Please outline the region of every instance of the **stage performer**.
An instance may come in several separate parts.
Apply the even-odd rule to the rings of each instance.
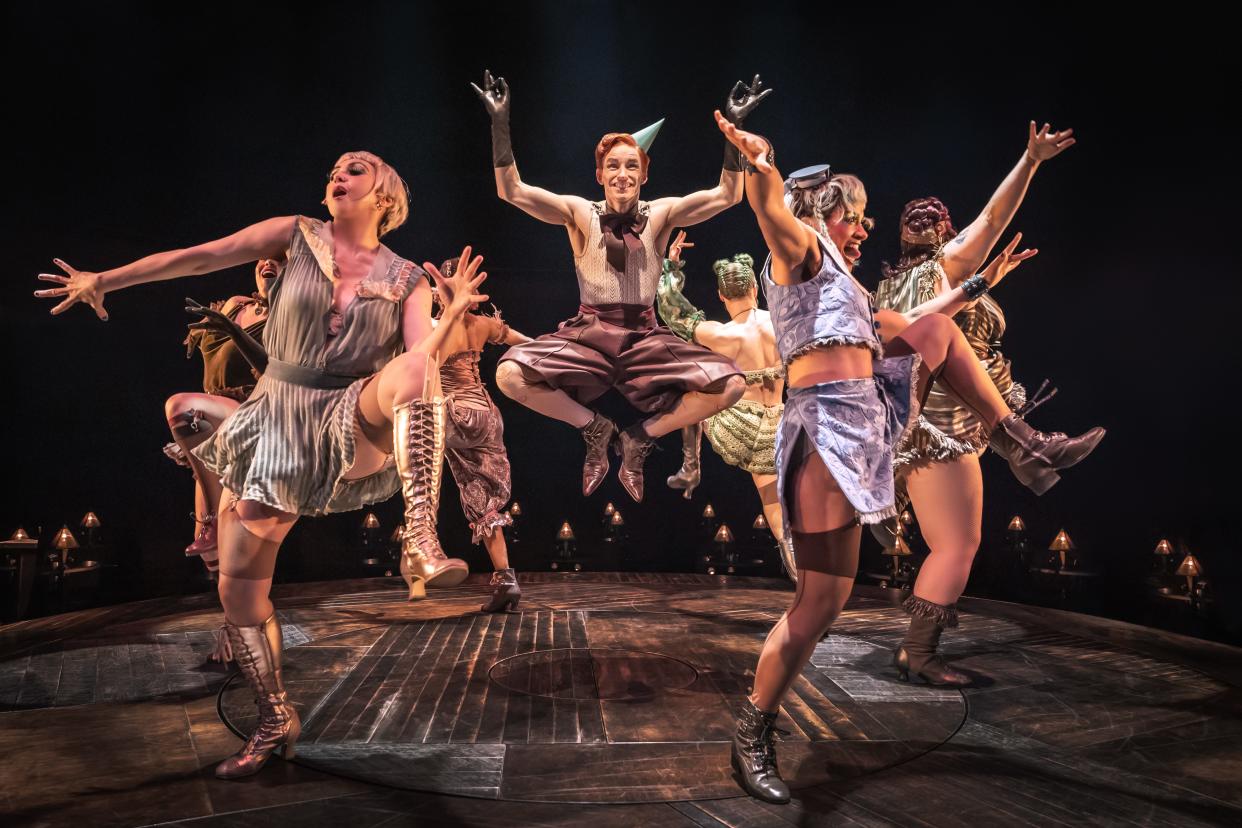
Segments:
[[[911,596],[902,605],[911,618],[906,636],[894,655],[894,664],[904,679],[911,671],[933,685],[967,686],[971,677],[949,667],[937,653],[942,630],[958,625],[956,603],[965,588],[981,536],[983,488],[979,457],[988,444],[988,428],[967,408],[934,382],[915,427],[894,455],[899,501],[907,491],[931,552],[920,568]],[[901,255],[895,268],[886,266],[874,299],[877,306],[903,312],[958,286],[975,273],[1016,212],[1038,167],[1073,144],[1072,130],[1055,132],[1031,122],[1024,153],[975,220],[958,234],[945,204],[933,196],[906,203],[900,218]],[[996,300],[987,293],[952,317],[1011,409],[1026,414],[1026,390],[1013,380],[1009,361],[999,349],[1007,320]],[[1014,264],[1037,253],[1032,250],[1014,256]],[[1055,483],[1055,475],[1042,478],[1044,485]]]
[[[904,314],[872,310],[869,295],[851,274],[868,234],[863,183],[851,175],[831,175],[826,165],[800,171],[790,178],[791,197],[787,204],[769,140],[740,130],[716,112],[717,124],[755,168],[746,177],[746,193],[770,251],[762,280],[790,390],[777,439],[778,492],[799,570],[794,601],[766,638],[756,670],[753,692],[744,704],[733,743],[732,760],[748,793],[767,801],[787,803],[790,793],[777,768],[773,732],[782,699],[849,596],[857,568],[861,523],[874,523],[895,514],[892,451],[918,413],[917,391],[935,377],[987,422],[995,446],[1031,481],[1080,461],[1093,447],[1092,438],[1042,434],[1014,416],[950,316],[992,286],[980,275]]]
[[[442,280],[433,264],[424,265],[450,298],[443,325],[431,327],[431,291],[418,268],[380,243],[379,238],[402,224],[408,213],[408,192],[397,171],[372,153],[352,152],[341,156],[329,173],[324,196],[332,221],[293,216],[268,219],[214,242],[155,254],[104,273],[81,271],[54,259],[67,275],[39,274],[59,286],[35,294],[63,300],[51,310],[56,315],[81,301],[106,320],[105,295],[135,284],[209,273],[261,258],[284,258],[288,264],[271,289],[264,341],[269,363],[251,395],[194,453],[223,483],[217,527],[220,556],[219,588],[231,651],[256,699],[260,723],[240,751],[216,767],[219,778],[235,778],[255,774],[278,749],[290,758],[300,731],[299,717],[284,688],[281,666],[281,631],[269,595],[278,548],[298,517],[350,510],[387,499],[400,488],[406,504],[402,567],[413,597],[422,596],[424,583],[439,580],[457,583],[466,576],[465,562],[442,559],[436,539],[433,488],[443,453],[444,411],[432,356],[470,303],[488,298],[474,292],[486,275],[478,271],[482,261],[465,248],[459,274]]]
[[[515,611],[522,596],[515,571],[510,565],[503,528],[513,522],[504,508],[511,494],[510,464],[503,440],[504,423],[499,410],[488,393],[479,373],[479,362],[484,345],[519,345],[532,340],[505,323],[498,312],[480,314],[473,304],[446,338],[439,352],[441,388],[446,402],[446,459],[459,491],[462,508],[471,528],[474,543],[484,543],[494,570],[490,584],[492,592],[489,602],[480,608],[485,612]],[[452,275],[460,262],[451,258],[442,264],[442,273]]]
[[[686,343],[656,323],[653,304],[664,251],[674,228],[703,222],[742,200],[741,156],[728,144],[719,185],[685,196],[642,201],[639,194],[648,177],[649,149],[661,122],[634,134],[608,133],[601,138],[595,150],[596,179],[603,188],[604,200],[592,202],[577,196],[555,194],[523,182],[516,167],[509,133],[510,95],[506,82],[487,73],[475,90],[491,116],[495,178],[499,197],[539,220],[565,226],[574,255],[580,298],[578,313],[553,332],[506,351],[497,370],[497,383],[503,393],[527,407],[580,429],[587,446],[582,483],[583,495],[592,494],[609,470],[608,450],[618,432],[613,422],[586,406],[613,387],[648,418],[629,426],[616,437],[622,462],[617,477],[635,502],[643,498],[643,464],[658,437],[701,420],[735,403],[746,390],[740,373],[731,361],[704,348]],[[738,82],[727,99],[728,116],[739,124],[769,92],[756,76],[750,87]]]
[[[727,323],[712,322],[684,296],[683,250],[694,245],[685,241],[685,231],[679,231],[669,249],[657,292],[657,306],[662,320],[675,334],[730,358],[742,369],[747,391],[737,403],[701,423],[683,428],[683,466],[667,482],[670,487],[684,490],[688,499],[700,480],[700,437],[704,431],[715,451],[725,462],[749,472],[761,500],[763,512],[780,549],[781,557],[790,577],[797,577],[792,552],[785,537],[781,509],[776,493],[775,438],[783,407],[784,373],[769,313],[758,307],[758,286],[753,269],[753,258],[744,253],[713,263],[719,297],[730,319]]]
[[[165,416],[174,440],[165,446],[164,452],[169,458],[191,470],[195,481],[194,513],[195,539],[185,550],[186,556],[200,556],[208,572],[213,574],[219,569],[215,519],[220,497],[221,486],[218,476],[206,469],[191,450],[208,438],[253,390],[261,370],[252,364],[249,356],[219,324],[204,317],[204,321],[190,325],[190,332],[185,341],[187,359],[197,350],[201,355],[203,364],[203,393],[188,392],[175,394],[165,402]],[[260,338],[267,319],[269,286],[279,271],[280,263],[270,258],[255,263],[256,291],[249,296],[237,296],[211,305],[209,310],[239,325],[251,338]]]

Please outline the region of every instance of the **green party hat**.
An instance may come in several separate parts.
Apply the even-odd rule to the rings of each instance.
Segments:
[[[661,118],[660,120],[638,131],[631,134],[632,137],[643,152],[650,153],[650,148],[663,124],[665,119]]]

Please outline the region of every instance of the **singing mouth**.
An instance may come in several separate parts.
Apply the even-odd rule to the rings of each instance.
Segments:
[[[334,198],[341,198],[347,195],[347,189],[343,185],[339,185],[333,189],[332,196]]]

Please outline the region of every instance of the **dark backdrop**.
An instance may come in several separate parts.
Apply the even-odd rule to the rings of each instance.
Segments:
[[[1060,526],[1117,577],[1105,587],[1109,613],[1132,617],[1154,543],[1166,535],[1197,555],[1231,613],[1238,565],[1229,512],[1235,501],[1236,265],[1222,243],[1238,176],[1223,125],[1238,64],[1217,23],[1199,16],[1101,21],[1074,7],[1025,7],[1010,17],[993,8],[945,6],[916,12],[856,5],[763,3],[733,8],[679,3],[396,4],[25,4],[6,5],[7,132],[19,144],[6,163],[8,276],[3,290],[4,434],[9,493],[0,503],[0,533],[20,523],[51,530],[93,508],[131,567],[136,594],[184,589],[190,482],[161,455],[164,397],[199,384],[199,364],[182,358],[183,295],[209,300],[252,289],[247,269],[142,287],[110,296],[107,325],[82,308],[54,320],[29,292],[53,255],[92,270],[220,236],[261,218],[297,212],[320,216],[323,176],[340,151],[365,147],[399,168],[414,192],[410,222],[384,240],[404,257],[439,261],[470,241],[486,256],[492,296],[516,328],[537,335],[572,313],[577,296],[565,233],[502,204],[494,195],[486,115],[466,84],[490,66],[513,86],[513,139],[524,180],[559,191],[596,195],[590,148],[601,133],[669,119],[654,147],[648,198],[710,186],[717,180],[722,141],[709,115],[735,80],[759,71],[776,92],[754,116],[751,126],[773,138],[782,170],[825,161],[865,179],[878,228],[865,248],[860,278],[874,285],[881,261],[897,253],[897,213],[908,198],[935,193],[967,224],[1021,153],[1029,118],[1075,127],[1080,144],[1042,168],[1014,224],[1041,253],[998,290],[1010,320],[1004,347],[1028,387],[1053,376],[1061,394],[1033,418],[1037,426],[1075,432],[1100,423],[1110,434],[1094,456],[1042,499],[1021,491],[994,456],[986,459],[985,548],[1019,512],[1042,547]],[[702,496],[689,505],[661,485],[680,460],[675,438],[649,462],[648,503],[631,505],[613,480],[589,501],[577,494],[581,443],[576,433],[503,400],[517,495],[527,510],[524,558],[530,566],[561,519],[592,525],[607,498],[623,506],[635,540],[618,566],[683,569]],[[753,216],[744,204],[691,231],[690,297],[719,318],[708,264],[735,251],[764,252]],[[283,558],[282,577],[328,572],[360,515],[303,522]],[[758,508],[748,480],[706,451],[704,492],[728,519],[747,523]],[[482,567],[482,549],[469,551],[451,484],[441,516],[450,549]],[[400,510],[392,501],[380,510],[387,530]]]

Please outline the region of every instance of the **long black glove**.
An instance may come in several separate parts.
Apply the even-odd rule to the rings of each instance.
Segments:
[[[224,314],[191,298],[185,298],[186,312],[203,318],[186,326],[193,331],[212,331],[229,336],[234,342],[238,350],[249,363],[255,371],[261,374],[265,371],[268,363],[268,356],[263,346],[234,321]]]
[[[749,86],[739,80],[729,94],[723,112],[725,118],[740,129],[745,119],[773,90],[764,88],[760,77],[757,73]],[[726,141],[723,168],[730,171],[741,172],[746,168],[746,162],[739,150],[730,142]]]
[[[477,84],[471,83],[473,89],[485,106],[491,119],[493,151],[493,166],[499,168],[515,164],[510,136],[509,117],[509,90],[504,77],[493,77],[489,70],[485,70],[482,89]]]

